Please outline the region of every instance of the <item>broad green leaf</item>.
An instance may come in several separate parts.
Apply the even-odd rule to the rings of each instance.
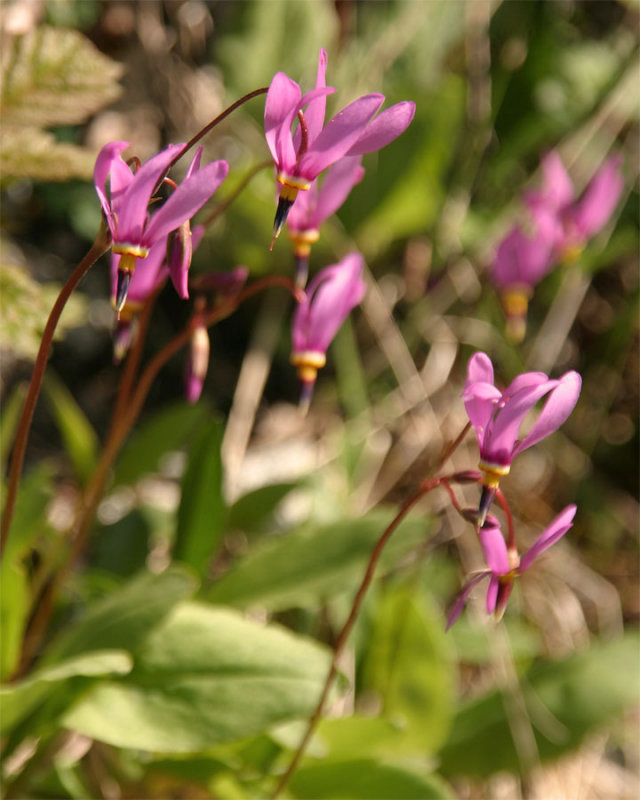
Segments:
[[[35,708],[41,705],[50,694],[57,689],[59,684],[75,677],[95,677],[127,673],[131,669],[132,661],[128,653],[110,650],[97,650],[91,654],[78,656],[61,662],[57,665],[39,670],[26,680],[0,688],[0,701],[2,708],[0,719],[0,731],[7,732]]]
[[[374,623],[363,667],[362,688],[377,693],[381,698],[383,716],[406,728],[405,733],[417,743],[422,752],[435,751],[447,737],[454,711],[454,687],[456,671],[450,644],[446,636],[440,615],[435,613],[417,593],[403,587],[390,589],[382,595],[373,613]]]
[[[20,383],[13,390],[7,400],[2,403],[2,413],[0,416],[0,469],[3,475],[5,474],[5,467],[15,436],[22,408],[28,387],[26,383]]]
[[[93,472],[96,464],[99,441],[96,433],[86,416],[75,400],[73,396],[60,380],[49,372],[44,385],[45,393],[50,402],[68,454],[74,466],[76,474],[81,483],[84,485]]]
[[[334,798],[341,800],[420,800],[454,800],[455,794],[439,777],[417,768],[363,758],[351,761],[329,762],[299,768],[291,780],[290,788],[295,797],[306,800],[327,800]]]
[[[240,740],[284,720],[307,716],[315,705],[326,675],[329,659],[326,648],[275,625],[264,626],[246,619],[239,612],[186,602],[179,607],[148,638],[138,653],[134,671],[124,680],[104,682],[96,686],[65,715],[64,725],[86,735],[117,746],[171,753],[203,751],[218,743]]]
[[[125,447],[116,465],[114,480],[114,484],[133,484],[145,474],[156,471],[162,456],[183,446],[188,439],[194,436],[211,415],[205,403],[191,405],[185,402],[181,402],[162,410],[140,426]]]
[[[97,528],[92,538],[90,552],[90,561],[92,568],[124,577],[130,577],[144,568],[149,553],[152,528],[148,515],[137,508],[111,525]]]
[[[279,504],[289,492],[298,487],[299,483],[291,482],[266,485],[247,493],[236,500],[230,508],[225,526],[227,530],[240,530],[246,533],[253,533],[264,529],[273,513]]]
[[[100,108],[116,99],[121,92],[118,80],[123,70],[122,66],[99,52],[87,37],[76,31],[42,26],[22,36],[7,37],[2,52],[2,87],[0,97],[0,111],[5,125],[29,125],[43,127],[52,125],[81,123]]]
[[[0,679],[4,680],[12,674],[18,665],[20,655],[23,636],[27,620],[29,595],[24,567],[20,564],[14,563],[5,555],[0,566],[0,629],[2,633],[2,645],[0,649]]]
[[[21,254],[3,241],[1,250],[0,277],[0,347],[8,349],[25,358],[34,359],[37,353],[44,328],[51,309],[59,293],[60,287],[55,284],[40,284],[30,277],[27,267],[21,263]],[[60,338],[66,330],[84,323],[86,319],[86,301],[82,294],[76,293],[69,299],[56,330],[56,338]]]
[[[220,542],[226,511],[222,490],[223,471],[220,451],[222,439],[222,426],[218,421],[209,423],[191,452],[189,462],[182,481],[182,495],[177,518],[177,526],[174,550],[174,558],[189,565],[202,577],[206,574],[210,560]]]
[[[608,722],[614,716],[637,704],[640,698],[638,679],[640,672],[640,638],[635,633],[619,640],[595,644],[587,651],[556,662],[548,662],[532,669],[521,686],[541,760],[550,760],[576,748],[589,731]],[[440,753],[442,772],[447,775],[469,775],[484,777],[502,770],[517,772],[521,767],[511,734],[503,699],[499,691],[493,691],[480,698],[466,703],[454,719],[451,736]]]
[[[259,546],[213,585],[207,596],[214,602],[226,603],[242,607],[257,603],[263,604],[272,610],[303,606],[341,591],[356,590],[373,548],[392,518],[388,513],[373,512],[359,519],[349,519],[316,528],[305,528]],[[394,565],[428,536],[429,521],[422,518],[411,518],[403,521],[391,538],[381,558],[380,564],[384,570]]]
[[[122,585],[120,589],[89,609],[59,637],[49,653],[48,662],[57,661],[84,652],[106,648],[123,649],[133,652],[137,651],[146,637],[163,621],[177,603],[189,596],[195,591],[195,582],[192,576],[184,571],[175,567],[159,574],[143,574]]]

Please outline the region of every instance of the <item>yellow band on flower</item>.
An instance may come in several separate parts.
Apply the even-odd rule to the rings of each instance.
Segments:
[[[297,369],[298,378],[306,383],[313,383],[316,379],[318,369],[322,368],[326,363],[326,358],[325,354],[317,351],[300,351],[291,353],[290,361]]]
[[[480,461],[479,464],[479,468],[484,474],[482,482],[485,486],[494,489],[498,488],[500,479],[510,473],[510,465],[501,465]]]
[[[511,287],[502,293],[501,298],[507,316],[521,316],[526,314],[528,307],[530,292],[523,288],[519,287]]]
[[[582,254],[583,248],[580,244],[576,243],[577,244],[566,245],[560,254],[559,260],[563,265],[568,266],[577,262]]]
[[[132,256],[136,258],[144,258],[148,256],[149,252],[149,248],[139,245],[122,242],[113,242],[112,249],[113,253]]]
[[[276,178],[278,183],[281,185],[280,194],[280,198],[290,202],[294,202],[300,190],[305,191],[309,189],[311,184],[310,182],[304,179],[291,176],[284,173],[279,173]]]
[[[318,241],[320,235],[318,229],[310,229],[306,231],[292,231],[289,227],[288,234],[293,245],[295,255],[301,257],[308,257],[310,254],[312,244]]]

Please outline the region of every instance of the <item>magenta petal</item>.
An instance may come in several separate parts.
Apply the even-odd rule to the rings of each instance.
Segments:
[[[200,169],[201,158],[203,150],[203,146],[201,144],[197,149],[197,150],[190,164],[185,176],[185,179],[189,178],[189,177]]]
[[[618,202],[624,186],[623,179],[620,170],[620,159],[615,157],[606,161],[604,165],[600,168],[588,186],[583,196],[576,204],[573,216],[576,226],[584,238],[589,238],[601,230],[610,218]]]
[[[372,94],[361,97],[346,107],[330,120],[310,147],[308,151],[300,160],[298,166],[298,173],[311,181],[321,172],[347,153],[360,137],[371,118],[376,112],[384,101],[384,96],[379,94]]]
[[[304,113],[309,137],[309,142],[313,142],[320,133],[324,124],[326,105],[326,94],[318,94],[311,102],[303,100],[303,102],[309,102],[308,106]],[[318,66],[315,89],[322,89],[326,87],[326,79],[327,55],[325,49],[321,48],[319,56]]]
[[[491,384],[485,383],[477,383],[463,392],[463,399],[466,411],[470,421],[475,430],[482,449],[482,444],[490,421],[495,413],[498,403],[502,397],[501,391]]]
[[[103,210],[107,219],[112,233],[115,228],[115,221],[112,216],[110,203],[106,196],[105,189],[107,178],[109,178],[113,163],[116,161],[122,161],[120,154],[123,150],[130,146],[130,142],[120,141],[109,143],[103,147],[97,157],[94,169],[94,184]],[[133,175],[129,169],[129,179],[133,180]]]
[[[551,393],[543,409],[529,432],[515,448],[514,455],[531,446],[552,433],[560,427],[568,417],[576,405],[581,389],[581,377],[576,371],[570,371],[564,375],[557,381],[557,385]]]
[[[379,150],[394,140],[404,132],[411,122],[415,113],[415,103],[408,101],[403,101],[381,112],[376,118],[371,121],[354,146],[348,151],[348,155],[361,155]]]
[[[495,256],[492,269],[490,274],[495,285],[504,290],[515,286],[534,287],[551,268],[553,264],[552,252],[556,239],[555,228],[548,233],[539,232],[531,238],[525,235],[519,226],[515,226],[501,242]]]
[[[559,210],[567,206],[572,202],[574,195],[574,190],[572,182],[567,172],[557,151],[552,150],[542,158],[541,163],[544,181],[543,186],[543,192],[546,201],[555,208]]]
[[[362,180],[365,171],[361,164],[361,157],[346,157],[339,160],[328,172],[319,192],[315,212],[312,216],[312,224],[313,228],[319,228],[322,223],[336,212],[343,204],[355,184]]]
[[[281,72],[274,76],[268,90],[265,105],[264,119],[266,140],[276,165],[281,169],[292,169],[295,165],[296,155],[291,134],[291,126],[296,115],[301,97],[301,90],[297,83]]]
[[[142,305],[153,290],[167,277],[168,271],[165,262],[167,243],[165,238],[156,242],[151,249],[147,257],[136,259],[136,266],[128,289],[126,304],[131,305]],[[115,300],[117,289],[117,270],[121,255],[112,254],[110,275],[111,279],[111,297]]]
[[[552,522],[545,530],[534,544],[522,557],[520,561],[520,572],[527,570],[539,555],[554,544],[572,527],[577,508],[575,504],[571,504],[564,509]]]
[[[188,299],[189,295],[188,286],[188,272],[191,264],[192,254],[192,237],[188,219],[178,227],[171,235],[169,239],[168,267],[173,284],[179,296],[183,299]]]
[[[489,572],[485,571],[478,574],[467,583],[457,597],[448,616],[446,627],[446,631],[451,627],[460,615],[469,596],[476,585],[491,574]]]
[[[484,446],[481,452],[482,457],[489,461],[505,464],[509,464],[518,450],[514,448],[520,427],[525,417],[538,401],[542,397],[557,385],[557,381],[550,380],[546,382],[523,389],[512,397],[508,401],[496,414],[484,442]]]
[[[494,372],[491,360],[484,352],[478,352],[473,355],[468,362],[467,373],[465,384],[465,388],[471,384],[478,382],[482,382],[490,384],[494,384]]]
[[[539,372],[528,372],[516,376],[503,393],[503,401],[507,401],[517,393],[525,389],[537,386],[549,381],[548,377],[545,373]]]
[[[229,169],[226,161],[220,160],[208,164],[193,175],[182,182],[164,204],[153,216],[144,233],[144,239],[147,246],[155,240],[178,228],[182,223],[196,213],[213,194],[225,179]]]
[[[510,570],[509,558],[506,544],[499,525],[486,522],[479,532],[479,537],[483,550],[487,565],[493,574],[499,576],[507,574]]]
[[[148,210],[148,204],[154,189],[171,163],[174,157],[182,148],[183,144],[169,145],[169,146],[145,163],[137,172],[126,193],[123,197],[121,206],[118,210],[118,241],[134,244],[141,243]]]

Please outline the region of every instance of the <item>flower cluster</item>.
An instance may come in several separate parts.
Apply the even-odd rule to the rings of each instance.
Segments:
[[[574,187],[558,153],[552,150],[541,159],[543,179],[541,188],[524,194],[529,218],[525,227],[515,224],[498,245],[490,272],[490,278],[499,291],[507,320],[507,332],[514,341],[521,341],[525,336],[527,308],[535,287],[556,263],[570,263],[577,260],[588,240],[599,232],[607,223],[615,209],[623,189],[619,158],[615,156],[608,159],[597,171],[581,197],[576,200]]]

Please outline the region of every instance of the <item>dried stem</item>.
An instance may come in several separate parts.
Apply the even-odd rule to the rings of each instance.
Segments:
[[[110,236],[103,224],[90,249],[63,286],[50,313],[45,326],[19,423],[12,453],[6,496],[0,531],[0,556],[3,552],[9,533],[14,511],[31,424],[41,387],[51,346],[57,325],[67,301],[86,273],[93,265],[110,247]]]

